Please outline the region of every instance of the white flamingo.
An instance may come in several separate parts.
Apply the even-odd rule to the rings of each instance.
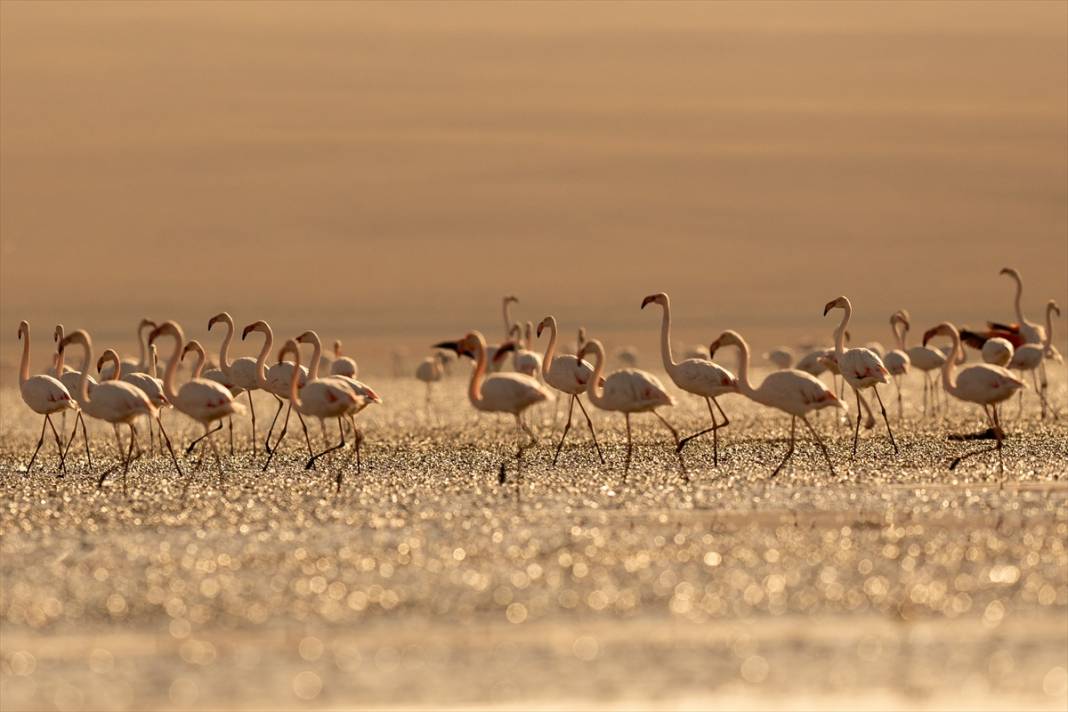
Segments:
[[[910,360],[910,365],[923,373],[924,386],[923,403],[923,413],[925,417],[928,413],[928,402],[931,401],[932,411],[937,410],[938,400],[934,382],[932,376],[937,379],[937,371],[942,368],[946,360],[945,356],[938,350],[924,345],[919,345],[905,348]],[[903,309],[898,312],[904,321],[903,344],[907,344],[907,335],[911,327],[911,319],[908,312]]]
[[[519,345],[514,354],[515,371],[538,379],[541,370],[543,361],[541,356],[531,349],[533,338],[533,324],[529,320],[526,324],[525,337],[516,339]],[[512,329],[518,332],[519,327],[517,323]]]
[[[539,339],[544,329],[549,328],[549,341],[542,359],[542,376],[545,382],[553,388],[570,396],[569,402],[568,417],[560,441],[555,449],[553,464],[555,466],[572,423],[574,405],[577,402],[585,418],[593,440],[593,444],[602,464],[605,462],[592,421],[579,396],[586,391],[593,374],[593,367],[588,363],[571,354],[556,355],[556,347],[558,334],[556,319],[551,315],[544,318],[537,327],[537,335]]]
[[[909,374],[911,362],[905,346],[905,340],[904,336],[908,328],[907,322],[901,312],[895,312],[890,318],[890,324],[894,337],[896,348],[888,352],[883,359],[885,367],[893,378],[897,397],[899,422],[903,419],[903,408],[900,384],[900,378]]]
[[[764,358],[769,361],[780,370],[792,368],[794,359],[792,352],[787,347],[779,347],[764,354]]]
[[[361,456],[361,451],[364,438],[362,431],[356,426],[354,416],[370,405],[382,403],[382,398],[370,386],[349,376],[341,375],[331,375],[326,378],[352,391],[357,398],[355,402],[350,405],[346,412],[348,420],[352,427],[355,444],[355,456],[358,474],[362,471]],[[312,365],[307,375],[307,381],[319,380],[319,356],[323,350],[320,338],[315,331],[306,331],[295,340],[299,343],[312,344],[313,352],[310,362]],[[339,420],[339,424],[343,429],[343,424]],[[298,416],[303,412],[298,409]]]
[[[121,366],[121,362],[117,353],[114,349],[106,349],[97,362],[97,370],[101,373],[108,372],[112,377],[103,380],[116,380],[116,374],[123,373],[119,380],[134,386],[143,392],[156,409],[154,418],[163,436],[169,441],[161,420],[162,410],[170,405],[163,390],[163,381],[156,376],[156,367],[155,360],[156,346],[151,344],[148,348],[149,368],[149,373],[131,371],[127,372]],[[152,438],[152,416],[149,416],[148,427],[150,438],[150,447],[155,448]],[[104,366],[110,361],[111,369]],[[83,421],[83,435],[85,434]]]
[[[796,369],[814,376],[819,376],[828,370],[828,366],[826,362],[827,357],[833,355],[833,349],[816,349],[805,354],[796,364]]]
[[[819,434],[807,419],[807,414],[820,409],[834,407],[848,412],[847,406],[816,377],[806,372],[794,369],[780,370],[771,373],[755,388],[749,380],[750,352],[748,344],[737,332],[729,330],[722,333],[708,348],[713,356],[721,346],[735,346],[739,349],[738,368],[738,392],[759,404],[785,412],[791,416],[791,439],[786,455],[769,477],[775,477],[793,455],[796,438],[796,419],[800,417],[821,449],[833,477],[835,472],[828,450]]]
[[[121,359],[118,373],[120,378],[127,373],[138,372],[147,372],[150,366],[145,338],[145,330],[154,328],[156,323],[144,317],[139,323],[136,331],[140,358],[136,360],[129,358]],[[100,374],[102,380],[111,380],[114,375],[113,367],[109,367],[107,371]]]
[[[118,451],[119,463],[103,471],[98,480],[97,487],[102,487],[108,475],[121,464],[123,468],[123,486],[125,492],[127,484],[126,479],[133,452],[136,435],[135,420],[142,416],[155,414],[156,408],[142,391],[131,384],[118,380],[101,381],[89,390],[89,371],[93,355],[91,339],[85,330],[77,330],[61,339],[59,346],[60,353],[71,343],[81,344],[84,354],[81,369],[80,395],[78,399],[83,411],[91,417],[112,424]],[[124,456],[119,427],[122,423],[127,425],[130,433],[130,444]]]
[[[57,346],[65,336],[63,324],[57,324],[54,333],[54,339],[56,344],[55,365],[52,373],[62,374],[57,377],[77,404],[76,417],[73,430],[64,448],[64,455],[68,452],[77,433],[78,424],[81,424],[88,469],[92,470],[92,462],[87,427],[82,413],[83,407],[80,401],[80,385],[82,374],[64,365],[64,356]],[[89,390],[96,386],[96,380],[89,376]],[[65,433],[65,421],[66,411],[63,411],[64,423],[63,429]]]
[[[673,406],[675,401],[653,374],[637,369],[623,369],[614,372],[602,380],[605,364],[605,350],[599,339],[591,339],[585,343],[576,356],[581,360],[588,352],[595,356],[594,370],[587,386],[587,394],[591,403],[601,410],[624,413],[627,433],[627,447],[624,474],[625,481],[632,458],[633,442],[630,421],[631,414],[649,412],[653,413],[671,433],[678,453],[679,439],[677,430],[654,409],[664,406]]]
[[[416,379],[426,384],[425,404],[428,414],[430,413],[432,385],[442,380],[445,373],[445,365],[447,358],[444,351],[437,351],[419,363],[416,369],[415,374]]]
[[[517,450],[516,454],[517,470],[516,484],[518,493],[522,472],[522,456],[524,451],[537,444],[537,436],[521,421],[521,414],[528,408],[538,403],[553,399],[551,392],[534,378],[518,373],[503,373],[486,375],[488,357],[485,339],[479,331],[471,331],[461,341],[436,343],[433,348],[452,350],[461,356],[473,358],[476,364],[469,383],[468,394],[472,406],[480,412],[507,413],[514,416],[517,429]],[[507,460],[502,460],[499,471],[499,483],[505,484]],[[526,444],[521,443],[524,430],[530,439]]]
[[[35,413],[44,416],[41,433],[35,449],[27,466],[25,474],[29,476],[38,453],[44,441],[46,427],[50,427],[54,435],[59,461],[59,471],[65,474],[65,451],[61,439],[50,418],[51,414],[62,412],[77,406],[62,382],[55,377],[44,374],[29,376],[29,362],[30,340],[29,325],[27,321],[21,321],[18,330],[18,337],[23,343],[19,374],[20,394],[23,400]]]
[[[258,388],[274,396],[278,404],[277,409],[265,439],[264,448],[268,456],[263,468],[264,472],[273,457],[274,450],[284,437],[287,428],[285,424],[274,449],[270,444],[273,429],[289,395],[288,386],[293,365],[284,360],[266,369],[266,360],[273,345],[273,331],[267,323],[261,320],[246,326],[242,333],[243,341],[250,333],[259,332],[264,334],[265,340],[256,362],[256,375]],[[301,384],[307,379],[308,370],[302,366],[298,369],[301,374]],[[288,423],[289,411],[287,410],[285,423]]]
[[[1047,304],[1046,314],[1047,328],[1043,330],[1043,342],[1039,344],[1027,343],[1016,349],[1008,365],[1008,369],[1020,371],[1030,371],[1036,394],[1039,398],[1041,403],[1041,417],[1046,418],[1047,408],[1056,419],[1057,415],[1049,405],[1045,392],[1047,385],[1044,379],[1040,386],[1038,372],[1043,365],[1044,359],[1052,347],[1052,313],[1061,314],[1059,307],[1054,300],[1050,300]]]
[[[211,423],[243,411],[243,406],[236,401],[228,389],[215,381],[195,377],[176,389],[175,379],[179,363],[184,350],[184,335],[180,327],[173,321],[166,321],[155,328],[149,336],[149,344],[153,343],[161,336],[171,336],[175,344],[164,375],[164,391],[168,399],[175,408],[204,427],[204,435],[194,440],[186,451],[190,452],[202,439],[207,439],[215,459],[220,480],[224,477],[221,461],[212,434],[222,428],[222,423],[212,430]]]
[[[358,363],[351,357],[342,355],[342,342],[339,340],[335,340],[333,346],[334,360],[331,362],[329,371],[331,375],[342,376],[346,376],[354,379],[358,377]]]
[[[963,460],[991,450],[997,450],[1000,470],[1005,472],[1002,453],[1004,433],[1000,425],[997,406],[1023,387],[1023,382],[1004,368],[988,364],[972,365],[955,374],[956,360],[951,354],[942,367],[942,384],[946,392],[960,400],[981,405],[989,418],[996,440],[994,448],[984,448],[959,456],[951,462],[949,469],[955,469]],[[963,351],[959,333],[954,325],[943,322],[924,333],[924,344],[937,335],[944,335],[952,339],[952,354],[958,354]]]
[[[984,362],[990,364],[998,366],[1005,367],[1010,363],[1013,357],[1015,350],[1011,342],[1003,337],[993,337],[986,340],[982,345],[981,354]]]
[[[676,386],[705,400],[710,416],[712,426],[681,439],[678,444],[678,453],[691,441],[709,432],[713,433],[714,453],[714,466],[718,466],[718,430],[729,425],[729,419],[716,399],[720,396],[737,392],[737,380],[731,372],[709,359],[690,358],[679,362],[674,361],[671,346],[671,312],[669,296],[665,293],[657,293],[643,298],[641,309],[650,304],[658,304],[662,309],[660,344],[663,367]],[[717,422],[713,404],[723,418],[722,422]]]
[[[235,323],[231,315],[224,311],[212,317],[207,324],[209,332],[217,322],[225,324],[227,330],[220,347],[219,366],[228,384],[232,384],[238,390],[230,389],[232,394],[237,395],[240,391],[244,391],[247,397],[250,414],[252,433],[252,448],[254,453],[256,440],[256,417],[252,392],[259,389],[259,384],[257,376],[257,360],[251,357],[240,357],[231,361],[229,351],[235,331]]]
[[[894,453],[899,453],[886,412],[877,388],[878,383],[889,383],[889,373],[879,357],[872,350],[865,348],[845,348],[844,336],[852,311],[851,303],[845,296],[841,296],[827,303],[824,310],[825,317],[832,309],[838,308],[843,310],[843,318],[834,333],[836,361],[843,377],[855,392],[859,412],[860,406],[860,390],[871,388],[875,393]],[[858,411],[855,431],[852,457],[856,456],[861,418]]]

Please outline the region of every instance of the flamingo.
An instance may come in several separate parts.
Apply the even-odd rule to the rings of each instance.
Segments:
[[[836,361],[843,377],[856,394],[858,409],[852,456],[855,458],[859,438],[860,420],[860,390],[870,388],[874,391],[895,455],[898,450],[886,412],[877,388],[879,383],[888,383],[889,373],[877,354],[866,348],[844,348],[844,334],[851,316],[852,310],[851,304],[846,296],[841,296],[825,304],[824,313],[825,317],[831,309],[839,308],[843,310],[843,318],[834,333]]]
[[[250,414],[252,433],[252,448],[254,454],[256,438],[256,417],[252,392],[260,388],[257,377],[257,360],[247,356],[231,360],[229,356],[229,350],[235,331],[235,323],[231,315],[224,311],[212,317],[207,324],[209,332],[217,322],[225,324],[227,330],[220,347],[219,366],[227,384],[234,396],[244,391],[247,397]],[[232,422],[230,426],[232,435]]]
[[[140,354],[140,358],[136,361],[131,358],[121,359],[118,369],[119,376],[134,372],[147,372],[149,368],[147,345],[145,341],[145,329],[155,328],[156,323],[144,317],[138,324],[136,333]],[[102,380],[111,380],[115,373],[112,369],[117,368],[109,365],[108,372],[100,374]]]
[[[825,350],[824,355],[819,357],[819,361],[828,372],[832,374],[832,383],[841,398],[841,392],[844,388],[844,378],[842,382],[843,388],[837,388],[837,378],[841,377],[841,372],[838,365],[836,354],[834,348]],[[865,430],[869,430],[873,428],[876,422],[872,411],[870,405],[864,395],[858,392],[860,399],[860,409],[857,414],[863,413],[864,417],[863,426]]]
[[[928,411],[929,392],[933,410],[937,408],[937,399],[935,385],[932,379],[932,374],[940,369],[944,365],[946,358],[941,352],[925,345],[910,347],[905,349],[909,357],[911,366],[923,372],[924,385],[923,406],[923,413],[925,417]],[[911,327],[911,319],[907,310],[901,309],[898,313],[903,320],[904,326],[902,340],[903,345],[907,344],[907,335]]]
[[[50,427],[55,439],[59,461],[59,471],[65,475],[65,452],[61,439],[50,418],[51,414],[62,412],[77,407],[65,385],[55,377],[44,374],[29,376],[29,361],[30,339],[29,325],[27,321],[21,321],[18,330],[18,337],[23,343],[19,374],[20,393],[23,400],[35,413],[44,416],[41,433],[35,449],[26,468],[26,476],[29,476],[38,453],[44,441],[46,427]]]
[[[357,464],[357,473],[361,472],[361,463],[360,452],[364,438],[361,430],[356,427],[354,416],[372,403],[380,404],[383,400],[372,388],[350,376],[340,375],[332,375],[325,378],[337,383],[353,392],[358,399],[347,408],[346,414],[352,427],[355,441],[355,456]],[[310,361],[312,365],[307,375],[307,381],[324,380],[319,378],[319,356],[322,350],[321,340],[315,331],[306,331],[295,340],[299,343],[307,343],[313,345],[313,354]],[[298,409],[298,416],[303,412]]]
[[[955,326],[947,322],[942,322],[925,333],[923,339],[924,344],[937,335],[944,335],[952,339],[952,353],[942,366],[942,384],[946,392],[960,400],[981,405],[990,421],[997,443],[993,448],[984,448],[956,457],[948,467],[952,471],[965,459],[996,449],[998,455],[1000,472],[1005,472],[1002,452],[1004,433],[1000,425],[997,406],[1011,397],[1015,392],[1023,387],[1023,381],[1017,378],[1004,368],[988,364],[976,364],[963,369],[958,374],[954,373],[957,363],[955,356],[963,351],[960,336]]]
[[[1048,300],[1046,312],[1047,327],[1043,334],[1043,340],[1042,344],[1026,343],[1016,349],[1008,365],[1008,369],[1021,371],[1030,371],[1035,389],[1041,403],[1041,417],[1045,419],[1048,408],[1056,419],[1056,412],[1049,406],[1045,393],[1047,385],[1044,378],[1042,384],[1039,384],[1038,371],[1043,365],[1043,360],[1052,348],[1052,313],[1061,314],[1059,307],[1054,300]]]
[[[517,428],[517,450],[516,454],[517,470],[516,485],[518,494],[522,473],[522,456],[525,451],[537,444],[537,437],[522,421],[521,416],[524,411],[535,404],[553,399],[551,392],[534,378],[520,373],[502,373],[486,375],[487,363],[487,350],[484,336],[479,331],[471,331],[458,341],[437,343],[433,348],[448,349],[462,356],[473,358],[476,364],[469,383],[468,394],[472,406],[480,412],[508,413],[514,416]],[[506,481],[507,459],[500,463],[498,482],[503,485]],[[521,435],[525,431],[530,439],[524,446]]]
[[[624,413],[627,435],[627,446],[624,475],[626,481],[633,450],[633,442],[630,423],[631,413],[652,412],[671,433],[678,453],[679,439],[677,430],[654,409],[663,406],[674,406],[675,400],[652,373],[636,369],[623,369],[614,372],[602,380],[605,363],[605,352],[602,343],[596,339],[589,339],[576,356],[580,360],[589,352],[595,356],[594,370],[587,384],[587,395],[592,404],[603,410]]]
[[[334,360],[331,362],[329,372],[332,375],[346,376],[355,379],[358,375],[358,367],[357,363],[353,358],[342,355],[342,342],[339,340],[335,340],[333,346]]]
[[[256,375],[258,388],[271,394],[279,404],[267,434],[264,445],[268,457],[262,468],[264,472],[273,457],[274,448],[270,447],[270,439],[276,422],[285,404],[283,399],[288,399],[289,391],[288,386],[290,374],[293,365],[288,362],[282,361],[266,369],[266,359],[273,345],[273,329],[263,320],[247,325],[242,332],[242,341],[251,333],[258,332],[265,334],[265,341],[256,362]],[[276,449],[286,433],[289,415],[288,409],[282,431],[275,445]],[[307,369],[301,365],[301,384],[307,377]]]
[[[153,416],[156,408],[142,391],[131,384],[118,380],[100,381],[89,391],[89,371],[93,356],[92,343],[88,333],[83,330],[76,330],[63,338],[58,344],[61,354],[69,344],[76,343],[82,346],[84,354],[81,368],[80,395],[78,399],[83,411],[89,416],[112,424],[120,462],[123,468],[123,487],[125,492],[127,484],[126,478],[131,460],[136,436],[135,420],[144,415]],[[130,445],[124,457],[119,427],[122,423],[127,425],[130,432]],[[102,487],[109,473],[117,468],[118,463],[102,472],[97,483],[98,488]]]
[[[579,397],[586,391],[594,369],[589,363],[569,354],[556,355],[557,331],[556,318],[550,315],[544,318],[537,327],[537,335],[539,339],[544,329],[549,328],[549,341],[541,363],[543,380],[553,388],[570,396],[569,402],[568,419],[565,425],[561,439],[554,453],[553,466],[555,466],[572,423],[574,405],[577,402],[585,418],[593,439],[593,443],[602,464],[606,463],[591,419]]]
[[[1011,342],[1003,337],[992,337],[984,342],[982,346],[981,353],[984,362],[990,364],[998,366],[1005,367],[1010,363],[1013,357],[1015,350]]]
[[[828,370],[828,366],[825,361],[829,356],[833,355],[833,349],[816,349],[805,354],[796,364],[796,369],[814,376],[819,376]]]
[[[533,325],[530,321],[526,322],[525,336],[522,340],[516,338],[521,347],[516,349],[513,358],[516,371],[532,377],[537,378],[542,369],[543,360],[541,356],[530,349],[533,338]],[[519,325],[517,324],[513,327],[513,331],[518,331]]]
[[[64,337],[64,328],[62,324],[57,324],[54,333],[54,338],[57,348],[53,373],[62,374],[57,377],[73,398],[78,406],[74,426],[69,440],[64,448],[64,453],[68,452],[76,435],[78,424],[82,425],[82,432],[88,469],[92,470],[92,462],[87,429],[83,415],[83,405],[80,401],[80,389],[81,373],[73,370],[64,365],[63,353],[58,349],[58,345]],[[96,380],[89,376],[89,390],[96,386]],[[66,412],[64,409],[63,416],[65,421]]]
[[[883,359],[885,366],[894,380],[897,395],[899,422],[903,419],[903,412],[902,397],[900,385],[900,378],[907,375],[910,369],[911,361],[906,350],[904,336],[908,328],[907,322],[901,312],[895,312],[890,318],[890,324],[897,347],[887,353]]]
[[[718,430],[729,425],[730,421],[716,399],[720,396],[737,392],[737,380],[731,372],[708,359],[691,358],[680,362],[674,362],[670,341],[671,323],[671,311],[669,296],[662,292],[644,297],[641,307],[643,309],[650,304],[656,304],[662,307],[661,334],[661,353],[664,369],[678,388],[703,398],[709,410],[712,426],[681,439],[678,443],[678,452],[681,454],[683,448],[692,440],[709,432],[713,432],[714,454],[714,466],[718,466]],[[723,422],[717,422],[713,408],[713,404],[723,418]]]
[[[163,390],[163,381],[156,376],[156,345],[152,345],[148,347],[149,354],[149,373],[135,372],[123,372],[120,359],[114,349],[106,349],[97,362],[97,372],[104,373],[104,364],[110,362],[111,368],[106,370],[112,377],[103,380],[119,380],[134,386],[143,392],[156,409],[154,414],[155,420],[162,434],[169,440],[161,421],[162,409],[170,405]],[[149,424],[150,438],[152,431],[151,426],[152,420],[150,415]],[[121,378],[116,379],[118,373],[122,373]]]
[[[444,367],[447,357],[443,351],[437,351],[419,363],[416,369],[415,374],[416,379],[426,384],[426,394],[425,399],[427,411],[429,415],[431,400],[431,392],[432,384],[440,381],[444,376],[445,371]]]
[[[355,395],[352,390],[339,379],[330,377],[320,378],[310,374],[303,386],[299,386],[300,358],[298,342],[319,344],[317,334],[312,342],[310,335],[315,332],[306,332],[296,340],[288,340],[280,351],[280,358],[284,358],[286,354],[293,354],[295,368],[291,369],[290,392],[289,401],[298,413],[318,418],[321,422],[328,418],[337,418],[340,434],[340,443],[317,453],[313,453],[306,464],[305,469],[314,469],[316,461],[321,457],[342,448],[346,445],[342,421],[363,399]],[[336,483],[338,492],[341,488],[343,468],[339,468]],[[312,371],[318,371],[318,359],[313,357],[312,364]],[[304,431],[306,439],[310,439],[305,425]]]
[[[828,464],[832,477],[836,474],[828,450],[822,439],[806,417],[807,413],[834,406],[848,412],[847,406],[815,376],[797,369],[778,370],[771,373],[755,388],[749,380],[750,352],[748,344],[736,331],[726,330],[709,347],[710,354],[714,355],[721,346],[735,346],[739,349],[738,366],[738,392],[757,403],[785,412],[791,416],[791,439],[786,455],[769,477],[774,478],[792,456],[795,448],[797,418],[801,418],[820,448]]]
[[[632,345],[625,345],[617,350],[615,356],[618,361],[628,368],[636,368],[639,362],[639,353],[637,348]]]
[[[210,428],[210,424],[232,415],[243,413],[243,407],[226,387],[212,380],[194,377],[177,389],[175,379],[179,363],[185,350],[184,335],[178,323],[167,321],[155,327],[149,336],[149,345],[162,335],[171,336],[175,344],[164,375],[164,391],[168,399],[175,408],[204,427],[204,435],[193,441],[187,450],[188,452],[203,439],[207,439],[215,459],[220,480],[224,477],[221,461],[216,445],[211,435],[222,427],[221,421],[217,429]]]

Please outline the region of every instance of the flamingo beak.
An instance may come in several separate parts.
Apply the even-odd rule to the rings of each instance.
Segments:
[[[536,335],[539,339],[542,334],[544,327],[544,323],[540,323],[537,328]],[[1059,316],[1059,311],[1058,314]]]
[[[720,346],[720,340],[718,339],[709,345],[709,355],[710,359],[712,358]]]
[[[823,311],[823,315],[826,316],[832,308],[833,309],[836,305],[836,301],[831,301],[825,305],[825,307]]]
[[[656,298],[656,295],[651,295],[644,298],[641,305],[641,309],[643,309],[649,304],[655,302]]]
[[[433,345],[432,348],[452,351],[459,356],[467,355],[461,347],[459,341],[445,341]]]
[[[936,335],[937,335],[938,331],[937,327],[928,330],[924,333],[922,342],[925,347],[928,343],[928,341]]]
[[[156,327],[149,335],[148,340],[148,344],[151,345],[158,337],[161,333],[159,327]]]
[[[494,362],[498,362],[504,358],[507,353],[515,350],[517,344],[513,341],[507,341],[498,346],[493,358]]]

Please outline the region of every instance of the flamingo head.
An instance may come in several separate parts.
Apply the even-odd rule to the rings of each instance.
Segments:
[[[954,326],[948,322],[943,322],[928,330],[924,333],[922,342],[925,347],[928,344],[929,340],[939,335],[948,336],[952,337],[957,332]]]
[[[190,352],[197,352],[203,359],[205,353],[200,343],[194,339],[185,344],[181,355],[183,361],[186,354]]]
[[[712,358],[718,349],[723,346],[737,346],[741,349],[743,342],[740,335],[736,332],[732,330],[726,330],[717,339],[710,344],[709,349],[709,358]]]
[[[1053,312],[1059,317],[1061,316],[1061,311],[1056,301],[1051,299],[1047,304],[1047,310]]]
[[[904,331],[907,332],[911,329],[911,324],[907,312],[904,310],[899,310],[890,317],[890,323],[893,328],[897,324],[901,324]]]
[[[24,334],[28,334],[29,329],[29,325],[27,321],[22,320],[19,325],[17,338],[21,340],[23,338]]]
[[[503,298],[503,302],[505,306],[511,303],[519,303],[519,299],[513,295],[508,295]]]
[[[648,304],[655,303],[665,307],[667,307],[669,302],[668,294],[661,292],[654,294],[645,297],[642,302],[641,309],[644,309]]]
[[[333,344],[333,351],[335,358],[340,358],[341,355],[342,343],[340,340],[335,340]]]
[[[153,329],[148,338],[148,344],[154,343],[158,337],[165,334],[173,336],[181,343],[184,339],[184,335],[175,321],[166,321]]]
[[[832,309],[837,308],[846,309],[849,305],[849,300],[844,296],[839,296],[825,305],[823,312],[825,317]]]
[[[114,360],[117,365],[120,361],[117,352],[113,349],[105,349],[105,350],[98,360],[96,366],[98,373],[101,373],[104,365],[108,360]],[[119,370],[117,367],[114,372],[116,379]]]
[[[1009,267],[1005,267],[1000,270],[999,275],[1007,275],[1018,281],[1020,280],[1020,275],[1018,271],[1014,268]]]
[[[495,364],[501,362],[505,357],[507,353],[515,351],[517,346],[517,342],[513,340],[509,340],[501,343],[497,348],[493,356],[493,361]]]
[[[296,341],[292,339],[288,339],[280,350],[278,356],[279,363],[284,362],[286,355],[292,355],[294,359],[296,368],[300,368],[300,355],[299,348]]]
[[[554,319],[552,316],[547,316],[538,324],[536,332],[536,336],[540,338],[544,329],[549,327],[553,325]]]
[[[64,338],[64,328],[62,324],[57,324],[54,331],[54,341],[57,343]]]
[[[156,322],[147,318],[142,318],[138,326],[138,332],[145,328],[154,328],[157,326]]]
[[[313,344],[321,341],[318,336],[314,331],[308,331],[304,332],[297,337],[295,341],[298,343]]]
[[[232,323],[232,317],[226,312],[221,312],[210,319],[208,323],[208,329],[209,331],[213,328],[214,324],[221,322],[227,323]]]
[[[88,346],[89,340],[88,333],[83,330],[77,330],[63,337],[58,344],[57,352],[61,354],[64,352],[66,346],[72,343],[79,343],[84,346]]]
[[[267,334],[270,334],[270,328],[265,321],[260,320],[246,326],[242,332],[242,341],[252,332],[257,331]]]

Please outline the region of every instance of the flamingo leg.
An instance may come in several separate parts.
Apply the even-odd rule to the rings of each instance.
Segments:
[[[310,458],[306,465],[306,469],[314,469],[315,461],[321,457],[329,453],[342,448],[346,445],[346,442],[341,419],[339,416],[338,421],[340,436],[340,443],[334,446],[329,447]]]
[[[252,452],[254,457],[255,453],[256,431],[256,418],[252,394],[252,390],[246,391],[249,404],[252,428],[252,441],[253,445]]]
[[[900,377],[895,374],[894,380],[897,398],[898,410],[898,416],[899,424],[903,422],[903,404]]]
[[[861,413],[862,409],[861,402],[861,398],[859,390],[854,388],[854,392],[856,396],[857,404],[857,408],[856,423],[853,446],[851,458],[851,462],[855,460],[859,438],[859,432],[861,420]]]
[[[62,439],[51,420],[50,415],[46,415],[45,420],[47,424],[51,429],[53,433],[55,442],[57,449],[57,454],[60,458],[59,462],[60,476],[65,476],[66,472],[65,465],[65,459],[66,451],[63,444]]]
[[[776,477],[794,453],[796,436],[796,416],[791,416],[791,433],[789,445],[786,453],[783,459],[769,477],[769,479]]]
[[[570,398],[568,413],[568,417],[560,440],[556,448],[552,464],[555,467],[562,448],[572,424],[572,418],[576,397],[573,393]]]
[[[133,456],[133,450],[136,439],[136,429],[132,422],[127,424],[130,432],[130,442],[123,468],[123,492],[125,496],[128,492],[127,475]]]
[[[261,471],[266,471],[277,449],[280,445],[287,431],[290,415],[292,408],[292,403],[286,410],[286,414],[281,432],[272,449],[266,442],[265,444],[268,454],[268,456],[263,466]],[[270,429],[267,435],[267,440],[269,441],[271,431]],[[279,398],[280,407],[282,402]]]
[[[118,426],[117,424],[113,424],[113,430],[115,437],[119,461],[114,465],[104,470],[99,477],[97,485],[98,489],[102,488],[103,484],[110,473],[119,467],[118,466],[124,463],[123,447],[122,444]]]
[[[597,452],[600,461],[602,465],[605,464],[605,458],[598,442],[596,433],[591,419],[588,413],[582,403],[580,396],[576,395],[575,399],[584,416],[591,434],[594,446]]]
[[[165,442],[177,472],[180,477],[183,475],[171,442],[167,433],[163,426],[160,413],[157,413],[156,419],[159,430]]]
[[[826,459],[832,476],[837,476],[830,456],[829,451],[820,435],[810,423],[804,415],[801,415],[801,419],[808,429],[821,449],[825,458]]]
[[[899,450],[893,435],[891,427],[889,423],[886,410],[876,385],[872,387],[880,407],[882,417],[887,428],[888,434],[895,454],[899,454]]]
[[[234,439],[233,424],[233,420],[232,415],[228,417],[229,442],[230,446],[230,456],[233,457],[235,453]]]
[[[678,441],[677,452],[681,453],[684,447],[691,441],[710,432],[713,433],[714,445],[714,466],[718,467],[718,429],[729,425],[729,420],[716,399],[707,397],[705,399],[709,410],[712,426],[685,437]],[[713,402],[724,419],[722,423],[717,421],[712,408]]]
[[[225,480],[225,477],[221,462],[221,460],[215,441],[211,436],[212,432],[216,432],[222,428],[221,423],[219,427],[211,431],[205,426],[206,433],[205,436],[210,447],[216,464],[219,477],[219,483],[221,488]]]
[[[928,404],[929,382],[929,376],[927,371],[923,371],[923,376],[924,385],[923,394],[923,414],[925,418],[928,413]]]
[[[1040,401],[1041,407],[1041,418],[1045,420],[1047,411],[1047,403],[1044,391],[1044,386],[1040,386],[1038,376],[1038,369],[1032,369],[1032,379],[1036,393]]]
[[[44,441],[45,430],[47,426],[47,415],[45,419],[42,423],[42,427],[38,442],[29,462],[27,466],[25,476],[29,476],[38,453],[42,446]]]
[[[948,469],[952,471],[964,460],[978,455],[996,450],[999,455],[999,463],[1001,463],[1001,470],[1003,473],[1003,463],[1001,459],[1001,454],[1003,434],[1000,428],[996,415],[992,414],[988,406],[984,405],[984,410],[994,430],[997,442],[994,446],[977,449],[957,457],[951,462]],[[996,414],[996,405],[994,412]]]
[[[217,427],[209,431],[206,425],[205,428],[205,433],[191,441],[191,442],[186,449],[186,455],[190,454],[193,450],[202,440],[206,438],[212,433],[222,429],[224,424],[220,421]]]
[[[633,445],[629,413],[625,413],[626,428],[627,434],[627,445],[624,475],[624,483],[626,481],[632,456]]]
[[[279,416],[285,404],[283,400],[277,396],[274,396],[278,404],[278,407],[265,438],[264,446],[265,450],[270,455],[272,451],[270,444],[271,435],[273,434],[273,430]],[[288,411],[287,413],[287,419],[288,417]]]

